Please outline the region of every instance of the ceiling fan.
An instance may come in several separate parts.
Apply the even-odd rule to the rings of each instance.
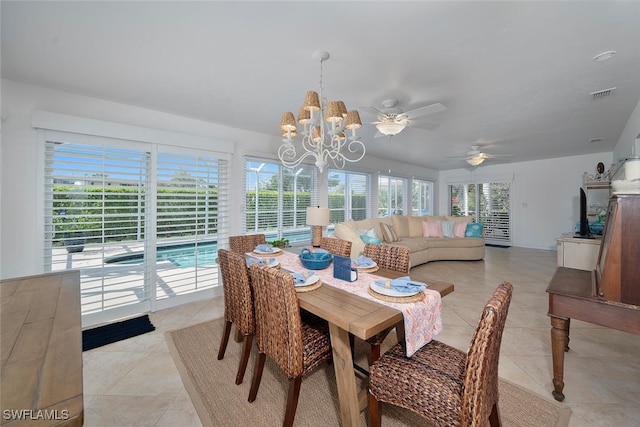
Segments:
[[[476,167],[482,164],[486,160],[491,158],[500,157],[506,157],[512,155],[505,154],[501,154],[497,155],[493,154],[489,154],[482,151],[480,145],[472,145],[469,150],[465,156],[451,156],[446,158],[459,159],[464,159],[470,166]]]
[[[384,136],[393,136],[398,134],[408,126],[414,126],[421,127],[415,120],[421,117],[443,111],[447,109],[444,105],[437,103],[418,108],[405,112],[397,106],[399,102],[397,99],[387,99],[382,102],[382,109],[372,106],[362,106],[361,108],[371,114],[377,115],[378,121],[371,123],[376,125],[379,132],[375,137]]]

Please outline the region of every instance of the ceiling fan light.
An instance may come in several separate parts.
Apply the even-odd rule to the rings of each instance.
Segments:
[[[295,118],[292,112],[284,112],[282,115],[280,125],[282,131],[285,132],[290,131],[294,131],[297,129],[296,126]]]
[[[320,105],[318,93],[314,91],[308,91],[306,94],[304,103],[303,108],[308,111],[316,111],[320,109]]]
[[[392,122],[384,122],[376,125],[378,131],[387,136],[393,136],[401,132],[406,126],[406,125],[400,123]]]
[[[485,158],[484,156],[474,156],[466,159],[466,161],[469,165],[474,166],[478,166],[484,162]]]
[[[352,110],[347,113],[346,119],[346,123],[345,128],[350,129],[358,129],[362,127],[361,119],[357,110]]]

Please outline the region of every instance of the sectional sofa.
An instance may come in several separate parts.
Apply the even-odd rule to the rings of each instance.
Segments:
[[[471,217],[440,216],[410,216],[392,215],[391,217],[375,218],[358,221],[351,220],[336,225],[332,237],[352,241],[351,257],[356,257],[362,254],[365,243],[376,243],[376,236],[383,244],[406,247],[410,252],[410,263],[412,267],[432,261],[443,260],[480,260],[484,258],[485,252],[485,241],[480,224],[473,223]]]

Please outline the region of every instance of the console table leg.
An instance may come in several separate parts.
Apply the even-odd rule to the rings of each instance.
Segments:
[[[554,389],[552,392],[553,397],[558,401],[563,401],[565,397],[563,393],[564,384],[563,379],[564,352],[568,350],[568,342],[569,320],[568,318],[564,318],[551,316],[551,333],[552,349],[553,371],[553,383]]]

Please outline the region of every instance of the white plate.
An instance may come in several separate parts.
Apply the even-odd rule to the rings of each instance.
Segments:
[[[365,266],[357,266],[354,268],[359,269],[369,269],[373,268],[377,266],[377,263],[374,261],[371,265]]]
[[[275,267],[279,265],[280,264],[278,260],[277,259],[273,259],[268,265],[270,267]],[[261,258],[250,255],[252,254],[250,253],[245,254],[249,257],[258,260],[263,259],[265,258]]]
[[[277,253],[283,251],[281,250],[283,249],[274,247],[271,252],[263,251],[257,249],[253,249],[255,253],[265,255]]]
[[[305,283],[295,283],[295,287],[302,287],[312,285],[316,283],[320,279],[318,275],[314,274],[314,275],[308,277]]]
[[[423,291],[417,290],[419,291],[405,292],[401,292],[391,288],[387,288],[383,285],[379,285],[374,282],[370,286],[372,290],[380,294],[393,297],[407,297],[415,295]]]

